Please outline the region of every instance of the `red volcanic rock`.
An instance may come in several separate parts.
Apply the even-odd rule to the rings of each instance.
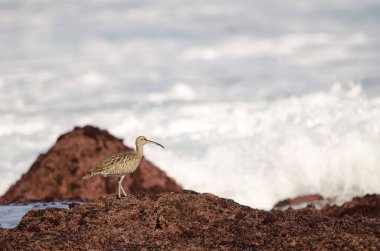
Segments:
[[[274,208],[282,208],[292,206],[297,206],[301,204],[309,204],[318,201],[324,200],[324,199],[321,195],[317,194],[313,194],[309,195],[306,195],[300,196],[290,199],[286,199],[279,202],[275,204]]]
[[[322,209],[321,212],[323,215],[336,217],[351,216],[356,217],[361,216],[373,218],[380,218],[380,195],[374,194],[370,195],[366,195],[363,197],[356,197],[350,201],[345,203],[341,206],[328,206]]]
[[[59,137],[55,145],[45,154],[40,155],[31,167],[29,171],[25,174],[13,185],[9,189],[1,199],[4,201],[37,200],[59,200],[88,199],[95,198],[102,195],[117,193],[117,177],[112,177],[106,178],[100,177],[96,177],[86,180],[82,179],[86,172],[101,162],[108,157],[116,153],[131,150],[131,148],[125,146],[120,139],[114,137],[106,131],[90,126],[86,126],[82,128],[77,127],[72,131],[65,134]],[[172,179],[167,177],[165,173],[160,170],[147,160],[143,159],[138,169],[132,174],[126,177],[123,182],[123,186],[126,192],[130,194],[149,193],[156,193],[181,190],[181,187]]]
[[[368,194],[362,197],[356,197],[340,206],[334,205],[330,205],[335,201],[324,199],[321,195],[315,194],[317,195],[309,195],[297,197],[293,199],[289,199],[278,202],[274,207],[274,209],[284,210],[290,207],[297,208],[301,210],[307,211],[315,215],[322,215],[332,217],[355,217],[380,218],[380,195],[374,194]],[[307,204],[307,208],[303,205],[303,208],[300,208],[301,204]]]
[[[231,200],[223,199],[211,194],[199,194],[188,191],[177,193],[166,193],[154,195],[129,196],[120,200],[113,196],[108,196],[99,198],[86,204],[72,204],[69,209],[49,209],[33,211],[29,211],[15,229],[0,230],[0,246],[6,250],[113,250],[380,250],[380,220],[363,217],[353,218],[339,218],[313,214],[306,210],[291,210],[283,211],[275,210],[268,212],[254,209],[238,204]]]

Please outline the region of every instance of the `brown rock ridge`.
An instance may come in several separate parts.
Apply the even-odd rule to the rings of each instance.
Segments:
[[[47,153],[41,154],[26,173],[13,185],[9,189],[0,200],[5,201],[59,200],[91,199],[100,196],[117,192],[117,178],[113,177],[104,178],[102,177],[95,177],[88,180],[81,179],[87,171],[111,155],[123,151],[129,151],[132,149],[122,144],[123,141],[113,136],[106,131],[90,126],[86,126],[82,128],[77,127],[72,131],[60,136],[56,142]],[[163,192],[176,191],[180,191],[181,187],[172,179],[146,159],[143,159],[139,167],[133,174],[128,176],[124,179],[123,184],[125,191],[130,194],[151,193],[153,194]]]
[[[292,199],[287,199],[279,202],[275,204],[274,209],[280,210],[284,210],[293,207],[291,208],[301,209],[307,206],[308,210],[312,210],[315,214],[334,217],[357,216],[361,216],[371,218],[380,218],[380,195],[374,194],[368,194],[362,197],[355,197],[350,201],[346,202],[340,206],[334,205],[334,200],[324,198],[320,195],[316,194],[309,195],[299,196]]]
[[[287,207],[296,207],[302,204],[308,204],[320,201],[325,199],[320,195],[318,194],[311,194],[309,195],[305,195],[294,197],[296,198],[287,199],[277,202],[274,206],[275,209],[279,209]]]
[[[0,229],[0,246],[6,250],[47,250],[51,249],[60,250],[220,250],[380,250],[380,220],[360,216],[339,218],[320,215],[314,215],[310,209],[281,211],[277,210],[268,212],[254,209],[240,205],[231,200],[223,199],[211,194],[199,194],[189,191],[184,191],[179,193],[167,193],[152,195],[129,196],[123,199],[117,199],[113,196],[106,196],[82,205],[74,204],[68,209],[48,209],[28,212],[23,218],[18,227],[14,229]]]
[[[347,216],[358,217],[362,216],[370,218],[376,218],[380,219],[380,195],[374,194],[368,194],[363,197],[356,197],[340,206],[332,205],[334,206],[327,206],[320,210],[321,214],[328,216],[339,217],[343,217]]]

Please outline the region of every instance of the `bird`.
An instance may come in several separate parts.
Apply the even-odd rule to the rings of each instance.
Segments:
[[[124,196],[127,196],[122,186],[122,182],[125,176],[129,174],[134,172],[138,167],[143,155],[143,148],[145,144],[155,144],[163,148],[165,147],[160,144],[154,141],[148,139],[144,136],[137,137],[135,142],[136,146],[136,150],[129,152],[122,152],[111,156],[104,161],[99,165],[90,170],[82,179],[88,179],[95,176],[100,175],[104,177],[113,176],[118,176],[118,198],[121,198],[121,192],[123,192]]]

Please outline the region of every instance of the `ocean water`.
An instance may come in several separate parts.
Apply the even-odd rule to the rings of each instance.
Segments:
[[[269,1],[265,0],[209,1],[99,1],[0,1],[0,123],[0,193],[4,193],[30,166],[39,154],[51,147],[58,136],[78,125],[91,124],[106,129],[132,147],[136,136],[144,135],[165,145],[165,150],[146,145],[145,155],[186,188],[204,192],[211,192],[257,208],[270,209],[278,200],[308,193],[319,193],[342,201],[356,195],[380,191],[380,183],[376,181],[380,175],[380,72],[378,68],[380,60],[380,4],[376,0],[354,1]]]
[[[69,202],[40,202],[36,203],[14,204],[0,205],[0,228],[13,228],[17,226],[20,222],[22,218],[28,211],[33,210],[41,210],[47,208],[69,208]]]

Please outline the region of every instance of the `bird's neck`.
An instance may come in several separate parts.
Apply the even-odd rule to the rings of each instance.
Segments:
[[[142,157],[143,155],[143,145],[137,144],[136,145],[136,152],[138,155],[138,156]]]

